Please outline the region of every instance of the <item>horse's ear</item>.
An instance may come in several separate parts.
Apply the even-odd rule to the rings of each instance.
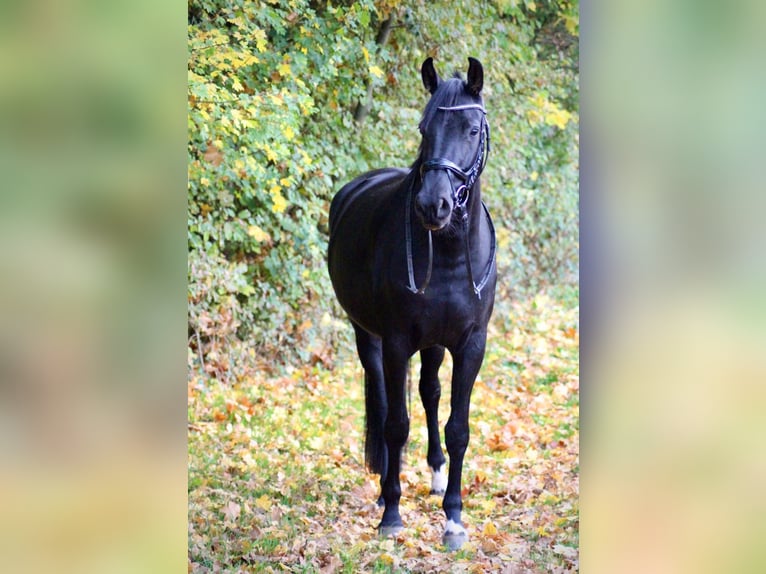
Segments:
[[[483,68],[481,63],[475,58],[469,57],[469,69],[468,69],[466,85],[468,91],[474,96],[478,96],[482,90],[483,84]]]
[[[433,58],[429,57],[423,62],[421,69],[421,74],[424,86],[432,94],[435,92],[440,81],[439,77],[433,65]]]

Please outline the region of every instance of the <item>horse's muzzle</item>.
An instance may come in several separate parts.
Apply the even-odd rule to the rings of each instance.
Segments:
[[[437,231],[446,227],[451,221],[454,205],[454,201],[452,197],[452,183],[446,171],[434,170],[426,172],[421,172],[421,178],[422,186],[415,196],[414,201],[414,209],[424,228],[431,231]]]
[[[448,225],[451,219],[452,211],[452,202],[446,197],[437,195],[429,198],[422,193],[416,196],[415,201],[415,211],[419,218],[424,228],[431,231],[438,231]]]

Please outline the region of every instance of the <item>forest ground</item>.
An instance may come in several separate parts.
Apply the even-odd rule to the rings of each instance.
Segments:
[[[374,504],[379,492],[378,477],[365,470],[363,462],[364,396],[361,367],[350,351],[340,351],[331,370],[323,362],[279,371],[265,364],[259,374],[228,385],[192,374],[189,384],[189,572],[555,572],[578,572],[579,490],[579,336],[577,303],[539,295],[493,318],[484,365],[474,388],[470,422],[471,436],[463,471],[463,517],[470,539],[458,552],[447,552],[441,542],[444,520],[440,497],[429,495],[430,475],[424,458],[427,440],[424,411],[417,395],[418,360],[412,360],[411,432],[403,457],[401,512],[406,530],[396,539],[380,539],[375,530],[382,511]],[[449,353],[440,377],[443,386],[440,414],[441,428],[449,415]]]

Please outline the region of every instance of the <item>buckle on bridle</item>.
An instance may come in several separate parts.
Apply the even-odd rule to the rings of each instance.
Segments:
[[[469,198],[470,192],[469,188],[465,184],[461,184],[454,192],[453,200],[454,204],[454,208],[458,209],[462,209],[466,204]]]

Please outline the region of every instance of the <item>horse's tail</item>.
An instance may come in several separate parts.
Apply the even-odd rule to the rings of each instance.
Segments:
[[[384,381],[377,377],[372,377],[365,371],[365,463],[370,471],[385,477],[387,470],[388,457],[384,434],[384,426],[387,414],[387,402]]]

